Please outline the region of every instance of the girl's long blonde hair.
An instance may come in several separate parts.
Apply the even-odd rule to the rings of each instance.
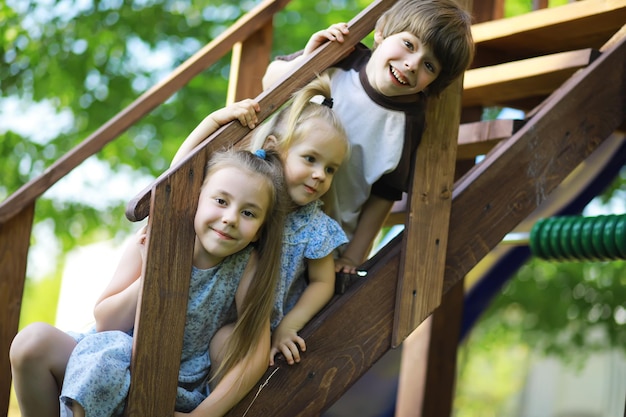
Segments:
[[[346,147],[346,156],[349,151],[349,143],[344,128],[337,115],[332,109],[331,85],[329,76],[323,73],[293,95],[291,100],[275,115],[269,119],[259,127],[252,138],[250,145],[251,150],[274,148],[282,155],[293,145],[298,141],[307,137],[307,129],[315,128],[313,124],[303,122],[314,119],[322,119],[335,129],[338,138],[342,139]],[[271,144],[266,143],[268,137],[275,136],[275,142]]]
[[[270,203],[259,238],[255,245],[258,260],[255,273],[245,296],[241,312],[238,316],[233,332],[226,342],[223,359],[219,367],[213,374],[212,380],[218,381],[257,347],[261,340],[264,326],[268,326],[274,302],[275,289],[279,278],[283,231],[287,197],[283,167],[280,157],[276,152],[266,151],[263,158],[245,150],[229,150],[213,154],[207,166],[205,178],[221,168],[231,166],[243,169],[265,178],[271,193]]]

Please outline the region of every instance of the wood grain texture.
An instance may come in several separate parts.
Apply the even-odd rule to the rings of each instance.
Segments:
[[[262,80],[264,73],[258,69],[267,67],[269,63],[272,50],[272,43],[274,30],[271,20],[245,41],[237,43],[233,49],[231,60],[231,69],[229,79],[229,88],[227,96],[227,103],[232,103],[248,98],[255,97],[263,91]]]
[[[460,101],[463,81],[459,79],[449,86],[439,98],[429,102],[426,117],[426,128],[417,151],[407,212],[408,216],[405,225],[404,244],[406,249],[401,258],[401,273],[398,283],[398,299],[396,305],[392,346],[398,346],[441,302],[446,249],[448,238],[448,225],[451,205],[460,115]]]
[[[537,57],[485,67],[468,70],[465,74],[462,104],[464,107],[479,106],[506,106],[523,99],[534,98],[544,99],[570,77],[575,71],[588,65],[598,56],[598,51],[590,48],[579,50],[571,51]]]
[[[472,32],[476,45],[476,57],[474,65],[478,67],[543,55],[585,48],[600,48],[626,21],[626,0],[587,0],[573,2],[560,6],[536,11],[513,17],[478,23],[472,26]]]
[[[200,188],[203,180],[204,158],[201,154],[193,157],[181,168],[156,185],[152,193],[152,208],[149,219],[148,247],[135,326],[131,379],[126,415],[132,417],[155,416],[171,417],[174,409],[184,330],[195,235],[193,224]]]
[[[20,212],[15,215],[11,222],[0,223],[0,318],[0,375],[4,376],[0,380],[0,410],[7,410],[9,405],[9,398],[12,378],[9,360],[9,352],[11,343],[18,329],[25,280],[27,259],[33,221],[35,205],[33,201],[30,205],[24,206]]]
[[[448,265],[444,287],[444,292],[455,283],[511,230],[545,200],[551,191],[623,122],[626,111],[626,82],[624,78],[626,67],[626,35],[606,51],[588,67],[576,74],[548,98],[539,111],[511,138],[503,142],[486,156],[482,162],[471,170],[455,184],[450,228],[456,235],[465,236],[465,241],[455,240],[454,244],[448,247]]]

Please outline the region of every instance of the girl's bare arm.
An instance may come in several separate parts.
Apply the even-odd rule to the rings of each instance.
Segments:
[[[146,234],[145,228],[142,228],[127,244],[110,282],[96,302],[94,313],[97,331],[114,330],[129,331],[134,325],[140,287],[140,278],[142,271]]]
[[[270,365],[274,364],[275,354],[282,353],[289,364],[300,362],[300,351],[306,351],[305,341],[297,334],[330,300],[334,294],[335,282],[334,257],[330,254],[323,258],[307,260],[309,284],[292,310],[287,313],[272,335],[272,347],[270,353]]]
[[[206,117],[189,135],[180,146],[173,159],[171,165],[173,165],[178,162],[187,155],[198,145],[216,131],[222,126],[234,120],[238,120],[242,125],[253,129],[258,122],[257,114],[260,110],[258,103],[251,99],[244,99],[244,100],[234,103],[213,112]]]

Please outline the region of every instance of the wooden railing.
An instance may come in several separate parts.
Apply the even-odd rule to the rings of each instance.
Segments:
[[[128,205],[127,216],[132,221],[143,219],[150,213],[149,234],[162,237],[158,242],[148,239],[148,254],[143,287],[136,324],[132,384],[127,415],[157,415],[173,408],[178,360],[180,356],[185,307],[191,259],[185,255],[193,253],[185,242],[193,242],[192,229],[178,226],[187,223],[195,209],[185,196],[198,192],[206,156],[217,146],[238,142],[248,131],[232,122],[209,138],[210,146],[195,152],[159,177],[153,184]],[[8,409],[11,375],[8,354],[10,344],[17,331],[26,270],[26,262],[36,201],[44,192],[86,159],[97,152],[202,72],[233,49],[231,80],[241,81],[229,88],[229,100],[255,96],[262,90],[257,68],[267,66],[270,55],[273,16],[287,4],[290,0],[266,0],[239,20],[225,32],[185,62],[168,77],[145,93],[36,178],[27,183],[0,205],[0,268],[3,278],[0,284],[0,324],[0,374],[6,376],[0,382],[0,408]],[[346,53],[372,30],[376,18],[396,1],[380,0],[373,3],[355,19],[351,27],[352,39],[341,45],[334,43],[323,46],[297,69],[288,74],[272,88],[257,97],[262,109],[258,119],[263,120],[288,99],[291,94]],[[156,272],[172,278],[166,282],[162,279],[156,280]],[[180,339],[171,336],[180,332]],[[163,265],[158,260],[167,260]]]

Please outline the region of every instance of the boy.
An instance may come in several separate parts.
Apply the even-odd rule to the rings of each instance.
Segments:
[[[426,97],[430,95],[437,95],[468,68],[473,58],[474,46],[471,34],[471,17],[452,0],[400,0],[380,17],[375,26],[373,52],[360,43],[350,55],[328,70],[331,77],[334,107],[346,130],[351,146],[351,155],[336,175],[330,197],[330,214],[339,221],[350,240],[336,261],[336,272],[356,273],[356,268],[366,259],[374,239],[389,213],[394,202],[402,198],[402,193],[408,190],[412,162],[424,129]],[[349,32],[344,22],[313,34],[302,52],[273,62],[269,65],[263,80],[265,88],[328,40],[342,42]]]

